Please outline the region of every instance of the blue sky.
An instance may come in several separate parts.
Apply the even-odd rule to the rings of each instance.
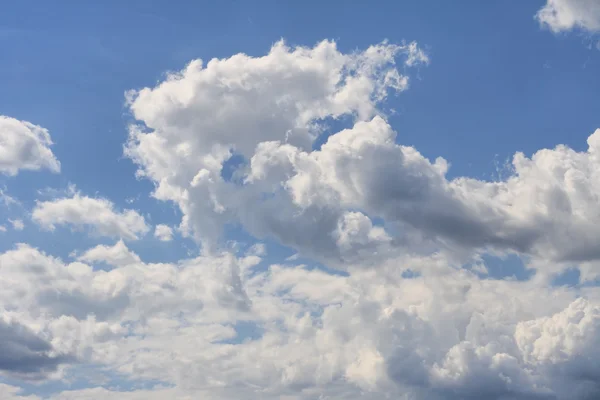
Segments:
[[[600,6],[597,0],[316,2],[257,1],[8,2],[0,14],[0,115],[47,128],[61,172],[16,166],[18,173],[3,173],[0,159],[0,270],[34,258],[9,252],[23,242],[47,258],[58,257],[66,270],[70,262],[88,263],[96,279],[105,271],[153,288],[154,262],[185,274],[189,264],[228,265],[221,251],[233,251],[233,272],[207,276],[202,308],[211,316],[193,319],[222,330],[237,329],[237,336],[215,335],[214,346],[250,346],[263,341],[284,323],[285,305],[273,306],[273,314],[230,304],[292,304],[299,320],[308,311],[315,327],[327,324],[321,312],[365,289],[363,297],[407,310],[418,300],[393,298],[400,287],[462,280],[482,292],[527,294],[538,291],[546,306],[530,305],[509,318],[516,336],[519,322],[543,325],[546,317],[582,308],[594,314],[597,276],[595,221],[597,161],[586,141],[600,125]],[[53,319],[41,321],[42,306],[33,302],[17,322],[79,363],[106,371],[109,383],[98,385],[77,374],[77,389],[110,390],[118,373],[127,376],[117,387],[153,389],[142,382],[163,382],[177,392],[156,392],[156,396],[212,395],[215,399],[251,396],[268,387],[276,396],[310,400],[314,394],[356,399],[347,382],[378,397],[377,392],[439,396],[440,399],[466,397],[473,389],[466,381],[494,379],[494,367],[489,376],[465,377],[459,383],[448,381],[454,361],[451,350],[467,352],[473,342],[488,349],[483,335],[431,351],[427,385],[397,378],[387,357],[398,349],[385,347],[364,349],[365,359],[376,361],[348,362],[348,366],[332,368],[332,382],[298,377],[315,366],[287,363],[297,369],[283,373],[270,364],[263,368],[284,381],[269,377],[247,376],[242,384],[218,361],[220,374],[193,388],[180,365],[158,378],[132,344],[124,344],[132,331],[114,341],[131,353],[130,362],[96,354],[101,345],[70,349]],[[335,56],[347,57],[343,68],[374,65],[375,72],[356,69],[342,79],[358,74],[375,85],[384,82],[382,71],[397,71],[409,84],[399,89],[385,81],[386,96],[361,98],[361,91],[350,96],[374,109],[366,117],[350,102],[316,106],[307,100],[321,96],[314,86],[326,84],[308,79],[295,99],[295,67],[305,61],[293,52],[297,45],[311,50],[325,39],[335,43]],[[258,148],[271,140],[287,140],[285,131],[261,132],[251,130],[279,105],[279,92],[271,91],[280,69],[290,68],[280,83],[291,92],[291,102],[311,115],[325,114],[324,134],[304,153],[297,143],[273,145],[264,154]],[[181,88],[160,85],[195,59],[228,61],[232,74],[221,79],[245,79],[241,71],[269,82],[254,97],[239,97],[249,110],[228,111],[227,94],[214,94],[214,109],[202,102],[204,94],[222,87],[183,73]],[[0,367],[9,400],[20,399],[18,386],[45,399],[69,388],[63,377],[74,376],[68,361],[50,372],[40,367],[34,378],[17,369]],[[543,351],[513,356],[521,365],[538,356],[533,378],[525,366],[513,375],[520,388],[498,385],[498,395],[524,396],[533,390],[523,382],[536,382],[558,399]],[[360,141],[336,142],[342,128],[374,140],[374,154],[355,149],[360,164],[345,164],[339,169],[355,176],[343,183],[345,174],[327,175],[337,164],[331,160]],[[235,184],[212,175],[210,157],[219,158],[218,144],[243,154],[234,164],[245,184]],[[270,71],[233,57],[241,52],[254,59],[270,54],[271,49],[282,38],[289,47]],[[132,312],[133,306],[122,311],[121,317],[96,322],[153,330],[147,321],[159,316]],[[114,213],[103,220],[99,210],[60,211],[61,199],[104,201]],[[474,314],[440,316],[434,313],[418,316],[441,335],[443,323],[434,319],[475,322]],[[384,42],[398,45],[393,57],[381,62],[365,50]],[[319,118],[281,115],[274,125],[296,121],[288,128],[300,131]],[[386,343],[388,331],[348,332],[348,336]],[[327,301],[308,294],[301,282],[314,280],[314,291],[332,293]],[[155,237],[155,225],[162,224],[172,228],[172,240]],[[136,124],[144,131],[125,155],[124,148]],[[580,393],[592,390],[569,377],[566,386]],[[600,330],[593,324],[591,336],[572,352],[583,351]],[[132,305],[139,300],[133,285],[124,295]],[[527,160],[507,167],[516,152],[523,152]],[[349,348],[341,346],[332,357],[346,360]],[[238,354],[260,358],[262,353],[244,347]],[[400,278],[397,271],[408,269],[417,273],[414,278]],[[306,65],[333,61],[319,59],[315,49]],[[5,316],[16,318],[9,303],[1,303]],[[386,276],[401,280],[374,289]],[[177,335],[192,329],[194,321],[176,328]],[[73,316],[63,311],[44,311],[57,318]],[[191,363],[209,363],[201,351]],[[189,235],[178,228],[183,219],[189,222]],[[162,147],[150,142],[152,134],[164,140]],[[142,90],[127,104],[126,92]],[[307,265],[280,270],[279,263]],[[386,141],[415,148],[421,156]],[[590,304],[569,303],[587,295]],[[446,173],[436,157],[451,165]],[[386,366],[376,377],[380,357]],[[223,111],[223,120],[206,122]],[[173,300],[183,310],[191,304]],[[549,148],[529,163],[531,155]]]

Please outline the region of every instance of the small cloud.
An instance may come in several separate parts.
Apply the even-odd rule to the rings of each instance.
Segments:
[[[128,249],[123,240],[119,240],[114,246],[99,245],[86,251],[83,255],[77,257],[78,260],[89,263],[104,262],[110,265],[118,267],[124,266],[137,263],[141,261],[138,255]]]
[[[296,253],[290,256],[285,259],[287,261],[295,261],[299,259],[299,253]]]
[[[4,203],[4,205],[8,207],[12,205],[18,205],[21,203],[13,197],[7,194],[6,191],[6,187],[2,188],[4,189],[0,189],[0,203]]]
[[[263,243],[256,243],[247,250],[246,253],[247,256],[256,256],[261,257],[266,255],[267,254],[266,245]]]
[[[173,238],[173,232],[172,228],[164,224],[158,224],[155,228],[154,236],[161,241],[166,242],[171,241]]]
[[[16,220],[9,219],[10,224],[11,223],[14,230],[20,231],[24,229],[24,224],[22,220],[20,219],[14,219]]]
[[[0,232],[6,232],[7,230],[7,229],[4,225],[0,225]]]
[[[128,209],[121,211],[117,210],[112,202],[103,198],[94,198],[82,195],[73,187],[69,187],[68,191],[72,196],[42,202],[38,201],[32,215],[33,221],[42,227],[51,231],[58,225],[69,225],[73,228],[90,227],[95,234],[110,237],[118,237],[129,240],[136,240],[148,232],[149,228],[145,221],[144,217],[134,210]]]

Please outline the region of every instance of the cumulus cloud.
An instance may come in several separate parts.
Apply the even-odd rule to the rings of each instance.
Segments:
[[[48,130],[26,121],[20,121],[16,119],[0,115],[0,172],[6,175],[13,176],[17,174],[19,170],[34,170],[47,169],[56,173],[60,171],[60,163],[49,148],[53,144]]]
[[[396,144],[394,131],[382,118],[376,117],[370,121],[359,122],[352,128],[332,135],[319,151],[305,152],[290,145],[271,142],[260,144],[251,161],[247,182],[252,183],[280,179],[283,170],[283,189],[273,193],[274,198],[280,198],[303,212],[316,208],[344,215],[345,210],[359,209],[390,222],[395,222],[452,246],[506,249],[560,261],[581,261],[598,259],[598,217],[596,206],[600,188],[594,183],[600,168],[598,156],[599,129],[588,138],[588,151],[579,153],[565,146],[541,150],[529,158],[521,153],[515,154],[512,164],[513,173],[503,181],[489,182],[467,178],[445,179],[449,163],[439,158],[433,163],[422,156],[416,149]],[[362,243],[382,243],[390,239],[382,228],[375,232],[368,217],[362,216],[365,222]],[[359,242],[350,242],[348,248],[359,249]],[[322,218],[320,228],[331,232]]]
[[[139,256],[128,249],[123,241],[119,240],[114,246],[99,245],[86,251],[84,254],[78,257],[79,260],[87,263],[104,262],[113,266],[123,266],[140,262]]]
[[[417,149],[397,143],[399,138],[379,108],[389,90],[404,91],[409,79],[396,70],[403,56],[405,66],[428,60],[415,44],[400,47],[384,43],[350,55],[340,53],[333,42],[323,42],[312,48],[289,48],[278,42],[267,56],[256,58],[240,55],[203,64],[197,60],[153,89],[145,88],[131,95],[130,109],[141,124],[132,127],[125,152],[140,166],[138,173],[156,183],[155,197],[176,202],[183,213],[181,229],[194,235],[206,249],[213,249],[225,223],[239,223],[257,238],[270,237],[305,254],[339,267],[378,256],[387,257],[400,249],[427,253],[441,247],[464,251],[496,251],[517,252],[556,261],[588,261],[600,258],[597,206],[598,141],[600,130],[588,137],[588,151],[577,152],[565,146],[541,150],[529,157],[517,152],[512,161],[512,173],[505,180],[491,182],[464,177],[446,179],[449,163],[440,157],[433,161],[422,156]],[[327,128],[326,119],[352,115],[351,127],[331,134],[319,149],[312,148],[312,140]],[[229,180],[222,176],[223,165],[235,153],[245,160]],[[375,216],[384,223],[374,223]]]
[[[579,29],[591,32],[596,32],[600,31],[600,3],[596,0],[547,0],[547,3],[536,13],[536,19],[544,26],[555,32],[561,32]]]
[[[155,226],[154,236],[161,241],[163,241],[167,242],[172,240],[173,238],[173,232],[172,228],[167,225],[163,224],[159,224]]]
[[[66,263],[23,244],[0,255],[0,301],[16,320],[38,327],[37,337],[48,337],[48,347],[40,345],[40,350],[72,355],[80,362],[100,365],[118,371],[133,380],[162,382],[171,389],[142,390],[122,393],[101,388],[61,392],[55,398],[89,398],[95,396],[192,398],[205,394],[210,398],[228,400],[261,396],[266,399],[293,398],[297,399],[334,398],[381,398],[383,393],[418,399],[458,399],[479,397],[520,399],[543,398],[572,399],[574,393],[600,394],[587,383],[597,374],[598,302],[577,297],[570,289],[542,287],[537,281],[482,280],[472,273],[456,268],[443,256],[390,259],[376,271],[357,267],[347,277],[301,267],[277,265],[253,269],[261,259],[254,255],[236,258],[229,254],[191,259],[175,264],[122,263],[109,271],[94,269],[80,262]],[[409,264],[419,275],[408,279],[395,272]],[[258,333],[247,337],[250,326]]]
[[[189,229],[209,247],[223,225],[235,212],[228,203],[232,201],[246,202],[244,196],[239,197],[221,176],[222,165],[235,153],[249,160],[254,154],[256,146],[265,141],[281,140],[309,151],[315,138],[326,129],[325,119],[352,115],[358,119],[367,119],[379,112],[375,106],[392,91],[403,91],[408,85],[408,78],[397,70],[396,58],[403,59],[405,64],[415,65],[428,60],[415,44],[401,46],[384,43],[353,54],[341,54],[334,42],[324,41],[311,48],[289,48],[282,42],[277,43],[265,57],[251,57],[241,54],[225,59],[214,59],[205,64],[200,60],[193,61],[180,73],[174,74],[154,89],[146,88],[129,94],[131,111],[140,124],[132,126],[125,153],[139,165],[139,174],[155,181],[157,186],[154,194],[158,199],[175,201],[184,212],[183,230]]]
[[[93,198],[75,193],[70,197],[61,198],[48,201],[38,201],[32,213],[32,220],[45,229],[54,230],[57,225],[68,225],[75,228],[90,228],[92,233],[99,235],[134,240],[145,234],[149,231],[149,227],[146,223],[144,217],[134,210],[127,209],[120,212],[116,210],[114,204],[107,199],[99,198]]]

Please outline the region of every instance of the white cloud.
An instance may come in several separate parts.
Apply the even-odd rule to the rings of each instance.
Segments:
[[[19,170],[34,170],[47,169],[53,172],[60,172],[60,164],[49,147],[53,144],[48,130],[26,121],[21,121],[5,116],[0,116],[0,172],[9,176],[16,175]]]
[[[139,263],[140,259],[138,255],[130,251],[122,240],[120,240],[113,246],[99,245],[86,251],[83,255],[79,256],[78,260],[89,263],[104,262],[110,265],[119,267],[137,263]]]
[[[7,207],[9,207],[13,205],[20,205],[20,203],[18,200],[11,196],[6,192],[6,188],[2,189],[0,189],[0,201]]]
[[[0,314],[47,342],[48,357],[60,356],[64,375],[72,362],[97,364],[137,381],[156,381],[175,386],[169,389],[139,390],[120,394],[104,388],[65,391],[51,398],[78,399],[106,396],[140,398],[195,398],[205,395],[212,399],[264,398],[310,400],[321,397],[337,399],[381,398],[384,393],[418,399],[448,399],[471,398],[485,393],[488,398],[527,399],[544,395],[559,399],[582,399],[589,378],[595,371],[600,307],[591,297],[600,297],[598,288],[590,288],[590,299],[576,299],[577,292],[562,288],[546,288],[534,280],[528,282],[481,280],[469,272],[455,268],[442,256],[392,259],[375,271],[363,267],[352,270],[349,276],[332,275],[316,270],[275,265],[245,275],[241,269],[253,267],[228,254],[186,260],[176,265],[120,262],[111,271],[95,270],[80,262],[66,264],[24,244],[0,255],[0,302],[5,310]],[[235,324],[242,320],[256,327],[261,334],[245,341],[236,341]],[[404,280],[396,271],[407,265],[422,275]],[[11,368],[26,364],[27,356],[16,354]],[[49,371],[35,369],[38,376]]]
[[[116,210],[113,203],[106,199],[83,196],[75,192],[72,196],[49,201],[37,202],[32,214],[33,221],[46,229],[54,230],[57,225],[69,225],[76,228],[89,227],[94,234],[131,240],[135,240],[149,231],[149,227],[146,223],[144,217],[134,210],[127,209],[120,212]]]
[[[239,54],[227,59],[213,59],[204,66],[201,60],[192,61],[181,73],[174,74],[154,89],[145,88],[129,95],[131,112],[146,126],[132,126],[125,151],[140,167],[138,174],[152,179],[158,185],[154,194],[159,199],[176,201],[185,214],[182,229],[189,229],[209,247],[233,212],[229,202],[244,201],[223,180],[220,174],[223,163],[235,152],[249,159],[253,156],[256,146],[265,141],[282,140],[301,149],[310,149],[312,141],[324,130],[323,119],[352,115],[361,120],[369,118],[379,112],[375,106],[387,96],[388,91],[401,91],[407,88],[408,78],[400,74],[395,63],[396,58],[404,57],[411,66],[427,60],[415,44],[400,46],[384,43],[350,55],[339,52],[334,42],[324,41],[311,48],[290,48],[278,41],[266,56],[257,58]]]
[[[209,62],[205,68],[197,60],[153,89],[143,89],[131,97],[131,111],[146,127],[132,126],[126,152],[140,167],[139,173],[155,182],[157,199],[176,201],[183,214],[181,229],[194,235],[206,249],[215,249],[224,224],[239,223],[258,239],[268,237],[337,268],[376,257],[384,259],[402,249],[427,254],[440,248],[464,252],[485,251],[517,252],[555,261],[591,261],[600,259],[600,220],[595,199],[600,195],[598,145],[600,130],[590,136],[586,152],[576,152],[565,146],[540,150],[530,158],[516,152],[512,164],[513,174],[493,183],[464,177],[447,180],[448,161],[440,158],[430,162],[414,148],[397,144],[396,134],[378,108],[388,90],[403,90],[409,80],[396,71],[395,58],[423,58],[416,45],[398,47],[386,43],[349,55],[341,54],[332,42],[323,42],[312,48],[289,49],[279,42],[265,57],[254,58],[243,55]],[[332,134],[319,150],[312,150],[311,142],[325,127],[324,118],[337,118],[343,115],[354,115],[353,126]],[[234,182],[220,176],[223,164],[233,153],[241,154],[246,161],[236,172]],[[374,216],[383,220],[383,224],[374,224]]]
[[[536,15],[537,20],[544,26],[555,32],[569,31],[577,28],[591,32],[595,32],[600,31],[600,3],[596,0],[547,0],[547,3],[540,9]]]
[[[19,219],[14,219],[16,220],[9,219],[9,221],[11,224],[14,230],[20,231],[24,229],[24,225],[23,221]]]
[[[173,238],[173,232],[172,228],[167,225],[163,224],[158,224],[155,228],[154,236],[161,241],[163,241],[167,242],[172,240]]]
[[[6,232],[7,230],[7,229],[4,225],[0,225],[0,232]]]

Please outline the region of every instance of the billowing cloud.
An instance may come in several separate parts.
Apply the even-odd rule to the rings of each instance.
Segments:
[[[542,287],[536,280],[526,282],[479,279],[475,274],[456,268],[442,256],[391,259],[375,271],[360,267],[352,270],[349,276],[334,275],[300,266],[272,265],[266,269],[255,267],[261,259],[253,255],[238,259],[228,254],[193,259],[174,264],[123,263],[108,271],[93,269],[80,262],[67,264],[25,245],[0,255],[0,299],[18,324],[19,319],[39,328],[35,337],[48,337],[48,347],[39,343],[39,350],[71,355],[80,362],[101,365],[135,381],[162,382],[156,389],[127,392],[122,398],[148,398],[164,396],[181,399],[207,394],[207,398],[229,400],[262,396],[266,399],[292,398],[306,400],[322,397],[353,399],[378,399],[385,393],[419,399],[496,398],[585,399],[584,393],[597,396],[599,388],[588,385],[597,372],[596,352],[599,322],[598,288],[591,288],[586,299],[567,289]],[[66,391],[51,398],[93,398],[104,395],[120,396],[119,392],[99,388]],[[408,264],[419,276],[404,278],[396,272]]]
[[[130,240],[134,240],[147,233],[150,228],[146,223],[144,217],[134,210],[127,209],[120,212],[116,210],[114,204],[107,199],[99,198],[93,198],[75,193],[70,197],[60,198],[48,201],[37,202],[32,214],[32,219],[43,228],[53,230],[58,225],[66,225],[76,228],[89,228],[93,234],[112,237],[118,237]]]
[[[398,71],[395,58],[402,58],[405,66],[426,62],[427,58],[415,44],[400,46],[384,43],[353,54],[340,53],[334,42],[325,41],[312,48],[289,48],[282,42],[277,43],[266,56],[256,58],[240,54],[227,59],[213,59],[204,66],[201,60],[193,61],[182,71],[153,89],[147,88],[129,94],[132,114],[143,124],[132,126],[125,152],[140,166],[138,174],[153,180],[157,187],[154,194],[158,199],[175,201],[185,214],[182,229],[189,229],[210,248],[221,230],[223,223],[235,217],[236,210],[228,203],[234,201],[245,202],[247,197],[234,192],[235,187],[221,176],[222,165],[235,153],[250,160],[260,142],[282,140],[301,149],[310,150],[312,143],[326,128],[323,120],[351,115],[359,119],[368,119],[378,112],[376,106],[391,91],[401,91],[407,88],[408,78]],[[337,226],[337,220],[330,217],[323,222]],[[273,224],[283,224],[278,215],[273,215]]]
[[[536,15],[536,19],[544,26],[550,29],[554,32],[561,32],[579,29],[591,32],[596,32],[600,31],[600,3],[596,0],[547,0],[547,3],[540,9]]]
[[[539,151],[530,158],[519,152],[513,157],[512,174],[502,181],[490,182],[464,177],[446,179],[449,163],[441,157],[432,162],[411,147],[398,144],[397,135],[378,107],[388,90],[404,90],[409,79],[396,70],[396,58],[403,58],[406,65],[428,60],[415,45],[395,46],[385,43],[348,56],[340,53],[332,42],[323,42],[312,48],[289,49],[279,42],[265,57],[253,58],[242,55],[209,62],[205,68],[199,60],[155,88],[139,90],[131,99],[131,111],[144,124],[132,127],[126,153],[140,166],[139,173],[155,182],[157,199],[176,201],[184,215],[181,227],[192,232],[207,250],[213,248],[225,223],[239,223],[257,238],[270,237],[303,253],[340,267],[378,255],[385,258],[401,248],[420,249],[426,254],[440,247],[474,251],[500,251],[517,252],[556,261],[588,261],[600,258],[597,204],[600,188],[595,182],[600,169],[598,154],[599,130],[588,138],[588,151],[578,153],[564,146]],[[349,128],[331,134],[318,150],[310,145],[317,135],[327,129],[326,118],[353,117]],[[245,160],[227,180],[221,170],[234,153]],[[384,223],[373,223],[376,216]]]
[[[172,240],[173,238],[173,232],[172,228],[167,225],[163,224],[159,224],[155,226],[154,236],[161,241],[163,241],[167,242]]]
[[[467,178],[445,179],[448,163],[440,157],[433,163],[423,157],[416,149],[396,144],[394,131],[381,117],[375,117],[372,121],[359,122],[352,128],[332,135],[319,151],[305,152],[291,145],[269,142],[259,145],[252,159],[246,182],[260,184],[283,178],[281,185],[284,189],[271,192],[273,196],[301,211],[317,209],[342,215],[346,210],[359,209],[392,223],[399,223],[406,228],[439,240],[441,245],[459,246],[473,249],[490,247],[520,252],[560,261],[598,260],[599,215],[595,212],[600,189],[595,182],[600,170],[600,161],[598,157],[599,129],[588,138],[588,151],[579,153],[565,146],[541,150],[529,158],[521,153],[515,154],[512,164],[513,172],[505,181],[488,182]],[[389,241],[388,235],[381,229],[375,234],[367,216],[363,216],[366,222],[362,243],[379,243]],[[350,242],[349,248],[360,249],[360,243]],[[320,219],[320,228],[331,231]],[[288,241],[293,247],[299,244]],[[319,243],[326,243],[321,237]]]
[[[53,172],[60,172],[60,163],[49,148],[53,144],[48,130],[26,121],[22,121],[9,117],[0,115],[0,173],[8,175],[16,175],[19,170],[34,170],[47,169]]]

